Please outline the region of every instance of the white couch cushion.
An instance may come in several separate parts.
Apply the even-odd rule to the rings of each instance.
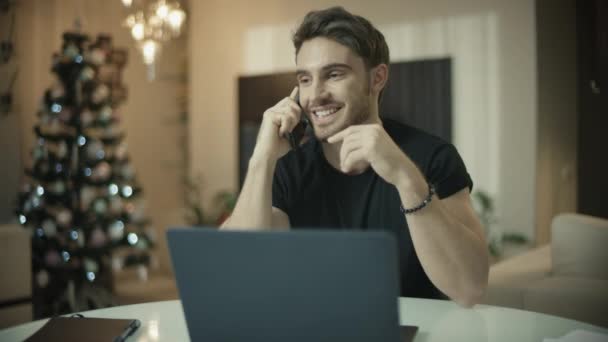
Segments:
[[[554,218],[552,225],[552,272],[554,275],[567,276],[575,276],[608,280],[608,269],[607,265],[608,257],[608,220],[579,214],[561,214]]]

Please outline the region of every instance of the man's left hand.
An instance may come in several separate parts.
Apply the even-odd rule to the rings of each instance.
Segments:
[[[335,143],[342,142],[340,150],[340,167],[342,172],[349,173],[363,169],[370,165],[379,176],[389,183],[396,185],[404,179],[408,166],[413,166],[413,164],[409,159],[393,141],[384,129],[381,124],[370,124],[366,125],[353,125],[335,134],[326,140],[330,143]]]

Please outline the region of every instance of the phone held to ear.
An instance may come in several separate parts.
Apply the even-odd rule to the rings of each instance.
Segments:
[[[295,100],[302,110],[300,120],[298,124],[294,128],[292,131],[287,133],[286,137],[289,141],[292,150],[296,150],[299,146],[306,132],[307,124],[308,126],[308,121],[301,107],[299,99],[299,90],[296,94]]]

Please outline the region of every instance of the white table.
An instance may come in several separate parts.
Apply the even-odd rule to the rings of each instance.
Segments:
[[[419,342],[444,341],[459,341],[474,342],[478,341],[541,342],[546,338],[556,338],[578,329],[604,334],[608,342],[608,329],[603,328],[580,322],[548,315],[513,309],[480,305],[470,309],[461,308],[453,302],[410,298],[399,298],[401,324],[418,326],[419,330],[414,341]],[[189,338],[180,300],[174,300],[116,307],[83,312],[86,317],[112,318],[138,318],[143,322],[138,332],[128,341],[187,341]],[[42,326],[47,320],[39,320],[0,331],[0,342],[22,341]]]

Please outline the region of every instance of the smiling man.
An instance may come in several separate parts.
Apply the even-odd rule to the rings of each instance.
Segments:
[[[271,227],[276,229],[321,228],[372,230],[388,230],[398,239],[402,297],[449,298],[467,307],[479,302],[487,286],[488,258],[483,229],[471,206],[470,197],[472,181],[461,158],[453,145],[407,125],[379,118],[379,101],[389,75],[389,50],[382,34],[365,19],[350,13],[340,7],[308,13],[294,35],[298,87],[287,97],[265,112],[256,145],[242,190],[232,215],[221,228],[257,230]],[[285,134],[293,130],[303,114],[311,124],[315,137],[292,152]],[[295,102],[298,91],[301,107]]]

